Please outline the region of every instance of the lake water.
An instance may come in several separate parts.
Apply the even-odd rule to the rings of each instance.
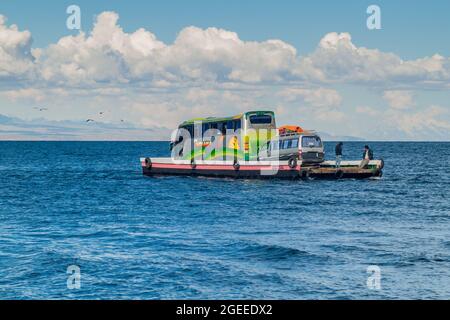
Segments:
[[[167,142],[0,142],[0,299],[379,299],[450,298],[450,143],[418,143],[370,142],[376,158],[383,157],[386,164],[381,180],[302,181],[248,181],[181,177],[149,178],[142,175],[139,160],[142,156],[169,156]],[[344,159],[360,159],[364,142],[345,142]],[[67,268],[71,265],[79,266],[81,274],[80,288],[69,290]],[[380,290],[369,289],[367,267],[377,265],[380,271]],[[334,143],[326,143],[328,158],[333,155]]]

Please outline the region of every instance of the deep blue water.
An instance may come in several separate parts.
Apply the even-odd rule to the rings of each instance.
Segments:
[[[386,165],[382,180],[302,181],[241,181],[179,177],[151,178],[142,176],[139,161],[140,156],[168,156],[168,144],[160,142],[0,142],[0,299],[9,299],[311,299],[415,299],[450,298],[450,143],[371,143],[377,157],[384,157]],[[369,290],[366,285],[368,265],[378,265],[381,270],[381,290]],[[81,289],[68,290],[66,269],[71,264],[81,268]],[[344,143],[345,159],[360,159],[364,142]],[[334,142],[326,145],[329,156],[333,153]]]

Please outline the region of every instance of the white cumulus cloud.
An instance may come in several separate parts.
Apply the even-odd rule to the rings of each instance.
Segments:
[[[113,12],[104,12],[99,15],[90,36],[82,33],[77,36],[64,37],[41,53],[39,62],[44,79],[48,81],[77,84],[86,83],[145,81],[158,84],[183,82],[232,81],[254,83],[268,81],[282,81],[296,59],[296,49],[280,40],[270,40],[263,42],[247,42],[240,40],[236,33],[216,28],[201,29],[196,27],[188,27],[181,30],[173,45],[167,45],[157,39],[155,35],[141,28],[133,33],[125,33],[118,24],[118,15]]]
[[[278,94],[283,97],[288,101],[294,101],[299,100],[307,103],[315,107],[336,107],[340,105],[342,101],[342,97],[337,91],[333,89],[323,88],[309,89],[311,88],[286,88]]]
[[[32,37],[30,31],[20,31],[16,25],[7,26],[6,24],[7,20],[5,16],[0,15],[0,78],[12,79],[21,78],[30,73],[34,66],[34,58],[31,52]]]
[[[398,109],[407,109],[408,107],[412,107],[414,104],[413,98],[413,94],[411,91],[393,90],[387,90],[389,91],[385,91],[383,95],[383,99],[388,103],[391,108]]]
[[[371,49],[355,46],[349,33],[332,33],[326,34],[314,52],[301,58],[294,72],[297,77],[311,81],[324,82],[371,84],[377,84],[383,86],[422,86],[426,85],[445,86],[450,82],[450,59],[438,55],[407,61],[392,53],[388,53],[375,49]]]
[[[406,61],[394,54],[357,46],[352,41],[351,34],[334,32],[324,35],[315,51],[305,56],[298,56],[296,48],[285,42],[275,39],[263,41],[242,41],[235,32],[212,27],[205,29],[192,26],[182,29],[173,44],[166,44],[158,39],[155,34],[142,28],[130,33],[125,32],[119,24],[119,15],[114,12],[104,12],[98,15],[91,32],[65,37],[45,48],[31,48],[32,41],[30,31],[19,31],[16,25],[6,26],[6,17],[0,16],[0,76],[18,76],[31,78],[31,71],[36,72],[35,83],[40,86],[55,85],[73,87],[137,84],[148,87],[195,86],[214,83],[259,84],[294,84],[300,81],[309,81],[315,83],[337,83],[376,84],[387,87],[429,86],[448,88],[450,81],[450,59],[437,54],[419,59]]]
[[[449,114],[448,110],[440,106],[433,105],[419,111],[412,113],[393,111],[387,115],[386,120],[390,122],[391,124],[405,132],[412,137],[417,136],[417,133],[429,136],[431,131],[439,136],[443,136],[450,131],[450,123],[443,119]]]

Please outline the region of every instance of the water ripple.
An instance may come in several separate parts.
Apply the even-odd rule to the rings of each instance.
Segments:
[[[450,162],[450,143],[370,143],[376,154],[387,160],[384,175],[381,180],[303,181],[264,181],[171,177],[149,178],[142,176],[138,162],[141,156],[168,156],[166,142],[0,142],[0,196],[0,298],[43,299],[267,299],[447,299],[450,295],[450,227],[450,172],[441,166]],[[382,291],[367,290],[368,265],[379,265],[382,273]],[[81,290],[67,290],[67,265],[79,265],[82,273]],[[346,158],[359,158],[363,143],[345,143]],[[333,154],[333,143],[326,143],[327,155]]]

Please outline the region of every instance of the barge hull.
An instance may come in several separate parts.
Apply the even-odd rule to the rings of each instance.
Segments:
[[[213,161],[198,161],[198,163],[192,164],[186,161],[174,161],[169,158],[141,158],[143,174],[147,176],[182,176],[205,177],[227,178],[240,179],[288,179],[292,180],[299,179],[363,179],[381,177],[383,163],[378,160],[372,161],[369,168],[365,169],[359,168],[356,161],[342,162],[341,168],[335,168],[334,161],[329,161],[317,166],[303,166],[300,164],[292,168],[289,166],[287,161],[280,161],[277,165],[273,162],[247,162],[237,165],[232,162],[226,161],[221,162]]]

